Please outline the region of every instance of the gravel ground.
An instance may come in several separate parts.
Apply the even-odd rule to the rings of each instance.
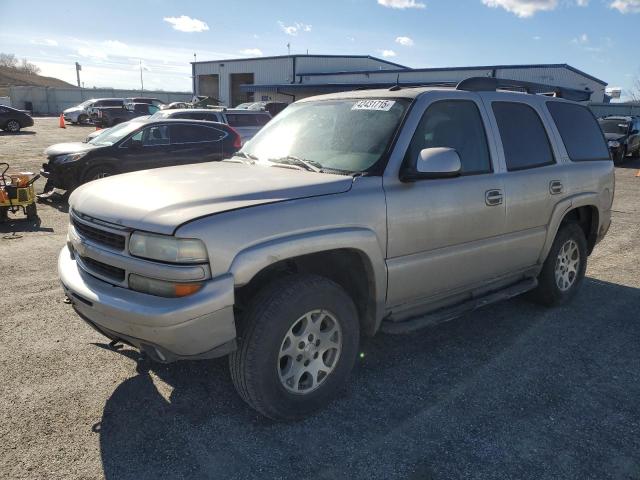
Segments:
[[[496,305],[412,336],[379,336],[362,344],[363,356],[343,397],[317,416],[295,424],[276,424],[260,417],[241,402],[233,390],[225,359],[161,365],[140,358],[132,348],[116,352],[105,349],[105,339],[84,325],[63,301],[56,273],[56,257],[65,240],[67,218],[63,204],[39,205],[41,224],[14,222],[0,227],[0,271],[3,277],[0,298],[0,467],[2,478],[128,479],[157,478],[339,478],[386,479],[513,478],[640,479],[640,194],[640,178],[635,177],[640,161],[618,168],[614,219],[610,232],[591,257],[584,287],[570,306],[548,310],[520,298]],[[0,161],[8,161],[16,168],[37,170],[43,160],[42,149],[55,142],[81,140],[92,128],[82,127],[57,128],[57,119],[41,118],[29,132],[14,136],[0,133]]]

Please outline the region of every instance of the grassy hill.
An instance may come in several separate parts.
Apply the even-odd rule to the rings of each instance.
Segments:
[[[0,96],[8,95],[8,86],[34,86],[57,87],[76,87],[71,84],[56,78],[37,75],[33,74],[29,74],[22,71],[6,67],[0,67]]]

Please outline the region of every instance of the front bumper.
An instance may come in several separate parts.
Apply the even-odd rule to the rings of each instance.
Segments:
[[[66,190],[71,190],[77,185],[76,169],[71,166],[63,169],[55,166],[50,163],[43,163],[39,174],[46,179],[49,186]]]
[[[225,355],[236,349],[236,334],[233,307],[234,299],[233,276],[227,275],[208,281],[203,289],[191,296],[180,298],[165,298],[144,294],[109,284],[90,275],[80,268],[69,248],[65,246],[60,253],[58,263],[60,281],[76,312],[92,326],[109,338],[122,340],[140,349],[157,361],[168,362],[178,360],[212,358]]]
[[[83,111],[75,111],[71,112],[63,112],[63,116],[65,120],[65,121],[69,122],[74,123],[78,122],[78,119],[80,115],[84,113]]]

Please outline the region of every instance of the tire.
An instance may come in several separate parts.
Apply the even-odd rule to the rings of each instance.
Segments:
[[[82,114],[78,116],[77,124],[82,125],[87,123],[88,121],[88,117],[86,114]]]
[[[614,163],[616,164],[620,164],[624,162],[626,157],[626,148],[621,146],[615,159],[614,158]]]
[[[539,303],[549,306],[556,306],[568,302],[578,291],[583,281],[587,264],[587,244],[584,233],[580,226],[574,222],[562,224],[558,231],[554,242],[544,263],[543,268],[538,277],[538,286],[532,293],[533,298]]]
[[[278,421],[288,421],[302,418],[327,405],[346,384],[356,359],[359,342],[359,327],[357,311],[351,298],[339,285],[323,277],[306,274],[296,274],[275,281],[259,292],[250,303],[238,325],[239,337],[239,348],[228,357],[231,376],[236,389],[245,402],[265,416]],[[317,375],[309,374],[312,369],[317,369]],[[280,353],[289,351],[292,355]],[[296,371],[299,378],[294,379]]]
[[[116,173],[114,169],[107,165],[97,165],[88,169],[84,174],[82,178],[82,184],[95,180],[113,175]]]
[[[632,153],[632,157],[635,158],[640,158],[640,144],[637,149]]]
[[[35,219],[38,218],[37,209],[36,203],[32,203],[25,208],[27,218],[31,220],[31,219]]]
[[[5,131],[12,133],[19,133],[19,132],[21,128],[19,121],[13,119],[9,119],[11,120],[8,120],[4,128]]]

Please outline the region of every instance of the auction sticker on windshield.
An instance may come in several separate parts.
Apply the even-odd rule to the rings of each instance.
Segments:
[[[385,111],[389,111],[396,102],[392,100],[360,100],[352,106],[351,110],[368,110]]]

